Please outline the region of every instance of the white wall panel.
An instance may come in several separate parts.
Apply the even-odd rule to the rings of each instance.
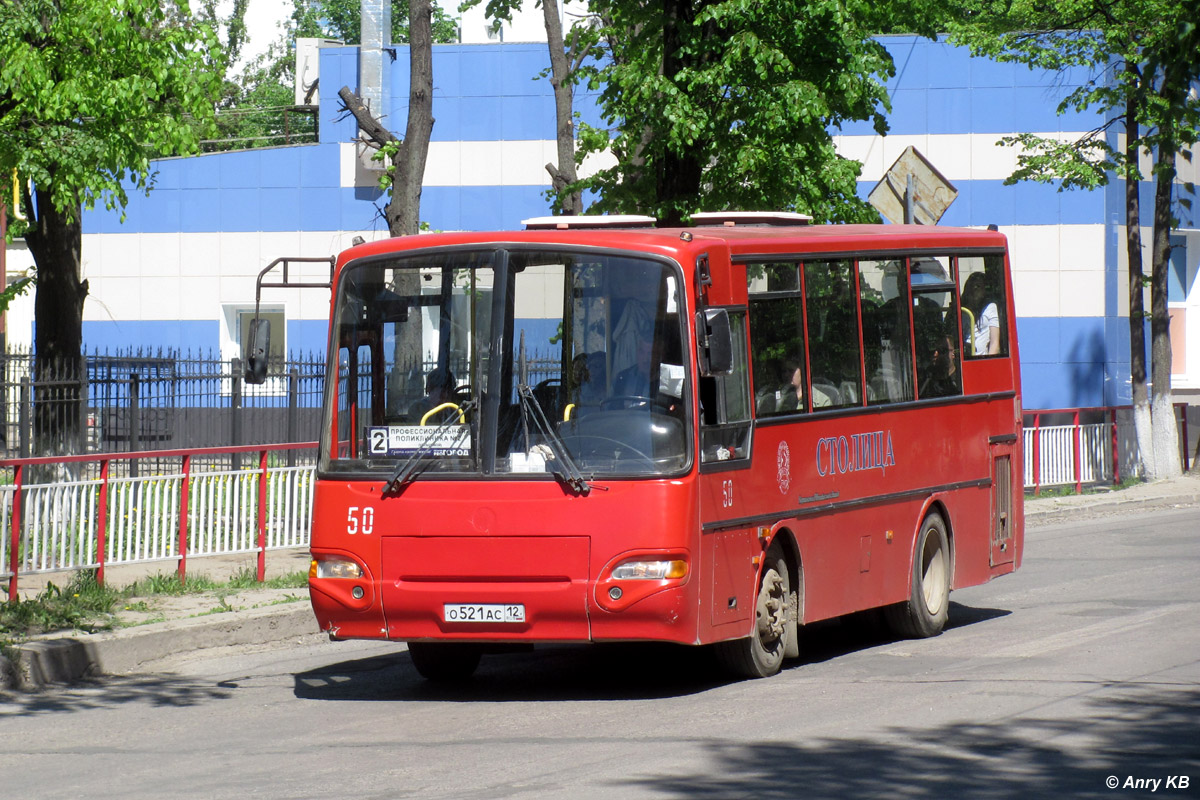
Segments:
[[[140,273],[143,277],[176,276],[180,275],[181,233],[144,233],[139,236],[140,242]]]
[[[1063,270],[1104,273],[1105,269],[1105,244],[1106,226],[1102,224],[1094,225],[1068,225],[1058,226],[1060,254],[1059,268]]]
[[[1059,226],[1042,225],[1040,226],[1014,226],[1001,228],[1009,240],[1010,259],[1014,273],[1020,272],[1058,270],[1060,258],[1060,239]]]
[[[180,278],[178,282],[180,295],[179,312],[179,319],[202,320],[212,320],[218,317],[220,309],[220,281],[214,276],[203,277],[189,276]]]
[[[1015,170],[1018,148],[996,146],[1003,134],[980,134],[890,135],[884,137],[874,136],[834,136],[834,144],[840,155],[861,161],[864,165],[860,180],[877,182],[908,145],[913,145],[951,182],[974,180],[1004,180]],[[1039,133],[1042,137],[1073,138],[1083,134]]]
[[[460,159],[463,186],[493,186],[502,185],[502,165],[507,159],[506,151],[526,143],[498,142],[463,142]]]
[[[1058,317],[1103,317],[1105,313],[1105,287],[1103,271],[1088,272],[1076,271],[1059,271],[1058,276],[1060,296]]]
[[[220,253],[222,234],[213,232],[189,233],[181,234],[180,242],[179,263],[180,274],[184,276],[206,276],[213,278],[221,272]]]
[[[220,275],[225,276],[248,276],[252,279],[256,277],[261,267],[260,260],[259,239],[263,235],[259,232],[227,232],[222,235],[220,242]]]
[[[182,289],[178,275],[156,277],[143,275],[138,281],[142,314],[141,319],[173,320],[205,318],[184,313],[182,305]],[[196,302],[188,299],[188,311],[198,311]]]
[[[141,254],[140,234],[93,234],[82,236],[82,243],[85,265],[84,277],[126,277],[139,275]],[[94,246],[99,253],[99,258],[92,257],[89,253]]]
[[[144,309],[142,298],[140,277],[110,277],[103,279],[102,285],[91,291],[84,305],[84,321],[101,321],[108,322],[125,320],[138,321],[145,319],[147,314],[153,314],[154,305]]]
[[[1013,273],[1014,298],[1015,308],[1018,317],[1060,317],[1060,307],[1059,284],[1057,278],[1058,273],[1053,271],[1027,270]]]

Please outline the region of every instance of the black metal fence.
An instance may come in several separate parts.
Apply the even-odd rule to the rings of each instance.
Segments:
[[[325,357],[319,354],[295,357],[271,366],[267,382],[257,386],[244,384],[241,359],[224,360],[214,354],[138,351],[84,354],[76,364],[55,365],[55,369],[36,370],[34,354],[24,350],[11,350],[0,354],[0,408],[4,409],[0,432],[0,451],[8,458],[41,455],[39,444],[52,432],[41,429],[51,425],[74,427],[78,431],[70,450],[75,454],[163,450],[312,441],[317,438],[324,381]]]

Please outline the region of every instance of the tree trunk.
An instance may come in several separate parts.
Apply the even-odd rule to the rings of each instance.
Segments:
[[[556,116],[557,165],[547,164],[546,168],[551,177],[558,204],[563,214],[573,215],[582,213],[582,196],[579,191],[565,192],[566,187],[577,182],[577,173],[575,165],[575,142],[573,118],[573,87],[569,81],[569,59],[565,49],[562,27],[557,0],[543,0],[542,4],[551,66],[551,83],[554,91]]]
[[[656,176],[656,200],[661,209],[660,224],[669,227],[681,225],[684,211],[678,206],[679,200],[697,197],[704,170],[695,147],[687,152],[677,152],[665,147],[657,161]],[[663,0],[663,76],[670,82],[687,66],[694,66],[700,57],[684,50],[684,31],[694,24],[696,10],[691,0]]]
[[[81,279],[81,228],[79,207],[63,212],[56,208],[48,190],[37,189],[36,194],[37,218],[25,237],[37,267],[35,303],[34,444],[37,455],[77,454],[82,452],[82,411],[84,376],[81,371],[82,313],[88,290],[87,282]]]
[[[1177,426],[1172,404],[1171,377],[1172,349],[1170,339],[1170,322],[1168,306],[1168,292],[1170,245],[1169,237],[1172,224],[1171,203],[1175,173],[1174,161],[1177,148],[1165,142],[1159,144],[1155,174],[1155,197],[1151,289],[1151,409],[1154,449],[1153,457],[1155,479],[1177,477],[1182,473]]]
[[[409,19],[410,84],[408,116],[405,135],[393,159],[394,172],[391,199],[384,211],[392,236],[418,234],[420,224],[420,202],[423,179],[434,118],[432,111],[432,51],[431,0],[409,0]]]
[[[1140,225],[1139,125],[1136,119],[1134,104],[1130,100],[1125,114],[1126,142],[1125,153],[1126,239],[1128,270],[1131,394],[1134,427],[1142,478],[1153,479],[1153,450],[1152,421],[1146,379],[1146,361],[1143,254]]]

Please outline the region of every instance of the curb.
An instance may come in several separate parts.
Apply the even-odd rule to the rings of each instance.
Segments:
[[[1078,504],[1065,503],[1042,509],[1031,509],[1027,502],[1025,510],[1025,519],[1028,524],[1034,525],[1058,521],[1068,516],[1085,517],[1094,513],[1134,513],[1148,510],[1170,508],[1188,508],[1200,505],[1200,492],[1194,493],[1166,494],[1134,499],[1115,497]]]
[[[132,672],[151,662],[188,651],[231,646],[272,643],[319,633],[317,622],[307,601],[145,625],[78,638],[71,636],[54,636],[28,641],[16,647],[16,664],[0,655],[0,689],[35,691],[53,684],[69,684],[90,676],[102,674],[115,675]]]

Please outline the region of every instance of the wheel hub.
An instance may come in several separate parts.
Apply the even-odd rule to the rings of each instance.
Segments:
[[[778,641],[784,635],[785,625],[786,595],[783,578],[772,569],[764,578],[762,586],[758,596],[756,610],[758,638],[764,643]]]

